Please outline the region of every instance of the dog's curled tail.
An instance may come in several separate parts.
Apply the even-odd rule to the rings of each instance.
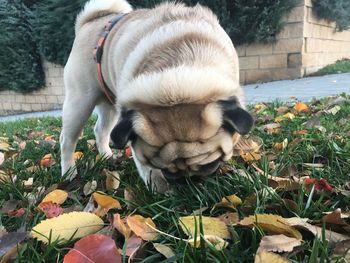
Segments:
[[[89,0],[85,5],[82,11],[78,15],[76,19],[75,28],[75,33],[77,33],[84,24],[92,20],[102,16],[114,13],[127,13],[132,11],[131,5],[125,0]]]

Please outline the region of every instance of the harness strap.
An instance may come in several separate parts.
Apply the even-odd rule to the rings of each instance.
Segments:
[[[107,98],[113,105],[116,104],[116,97],[115,95],[107,85],[105,81],[104,80],[102,72],[102,58],[104,45],[109,34],[112,29],[126,14],[120,14],[111,19],[104,28],[104,30],[100,35],[100,37],[93,51],[93,57],[96,63],[97,70],[99,82],[100,82],[100,86]]]

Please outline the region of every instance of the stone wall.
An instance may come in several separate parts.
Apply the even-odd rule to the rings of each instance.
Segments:
[[[27,94],[23,94],[12,91],[0,91],[0,116],[21,113],[52,110],[61,108],[63,103],[64,98],[63,77],[63,69],[62,67],[48,62],[44,62],[44,69],[46,77],[46,87],[39,90]]]
[[[327,21],[316,18],[312,11],[312,0],[301,0],[299,5],[289,13],[286,19],[286,25],[283,31],[277,37],[277,41],[272,44],[263,44],[245,45],[237,47],[240,62],[241,74],[241,84],[247,84],[252,83],[286,79],[294,79],[306,76],[327,65],[331,64],[340,59],[346,58],[350,58],[350,30],[342,32],[335,32],[335,24]]]

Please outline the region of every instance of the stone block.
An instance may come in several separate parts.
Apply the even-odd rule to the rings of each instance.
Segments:
[[[249,57],[240,57],[239,60],[240,68],[241,70],[248,69],[258,69],[259,67],[259,57],[257,56],[253,56]]]
[[[303,22],[304,20],[305,15],[306,11],[306,7],[302,6],[299,6],[292,9],[287,16],[287,21],[290,22]]]
[[[63,104],[65,97],[66,96],[57,96],[58,103],[61,105]]]
[[[11,99],[14,100],[14,98],[16,103],[21,103],[25,102],[25,96],[23,95],[15,95],[14,97],[13,95]]]
[[[36,103],[41,103],[39,104],[46,103],[46,96],[44,96],[46,95],[36,94],[35,98],[36,96]]]
[[[287,54],[279,54],[275,55],[272,55],[260,56],[260,64],[259,64],[261,69],[283,68],[285,68],[287,67]]]
[[[46,98],[46,103],[50,104],[54,104],[57,103],[57,96],[51,95],[47,95]]]
[[[291,38],[302,38],[303,36],[303,31],[304,27],[302,22],[299,22],[295,23],[290,23],[286,24],[286,25],[282,31],[278,34],[276,38],[278,39]]]
[[[241,84],[245,84],[246,82],[246,71],[244,70],[240,70],[240,82]]]
[[[302,54],[300,53],[289,53],[288,56],[287,60],[287,64],[288,68],[296,68],[301,66],[302,64]]]
[[[293,39],[281,39],[276,42],[273,46],[273,52],[274,54],[287,53],[298,53],[302,51],[303,45],[303,38],[295,38]]]
[[[36,101],[36,97],[32,95],[26,95],[25,98],[25,103],[35,103]]]
[[[21,105],[21,110],[27,112],[31,112],[32,111],[31,104],[25,104],[27,103]]]
[[[13,103],[12,108],[14,109],[12,110],[19,111],[21,110],[21,104],[17,103]]]
[[[246,55],[249,56],[264,55],[268,54],[272,54],[272,44],[249,44],[251,45],[247,45],[246,50]]]
[[[246,84],[261,82],[265,82],[273,80],[272,79],[272,77],[271,70],[255,69],[253,70],[247,70],[246,73]]]
[[[297,68],[291,68],[279,69],[275,69],[271,70],[272,76],[272,80],[279,80],[292,79],[296,79],[302,77],[302,74],[303,72],[301,67]]]
[[[2,103],[4,111],[5,110],[12,110],[12,104],[8,102],[4,102],[6,103]]]
[[[242,45],[235,47],[237,54],[239,57],[246,56],[246,45]]]
[[[37,111],[41,111],[42,109],[42,108],[41,104],[35,103],[37,104],[31,104],[32,111],[35,111],[33,112]]]

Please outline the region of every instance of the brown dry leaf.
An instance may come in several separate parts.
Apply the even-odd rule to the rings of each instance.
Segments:
[[[305,113],[309,112],[310,109],[309,109],[308,105],[304,104],[306,103],[301,102],[297,102],[294,106],[294,110],[299,113],[303,112]]]
[[[234,156],[239,156],[243,151],[243,153],[252,152],[258,152],[262,146],[263,144],[263,142],[261,138],[255,137],[251,137],[245,138],[247,137],[241,137],[241,138],[238,142],[234,147]]]
[[[214,205],[215,206],[211,209],[213,210],[217,208],[226,208],[235,209],[237,206],[242,204],[242,200],[237,196],[235,195],[231,195],[222,198],[221,202],[218,203]]]
[[[83,192],[85,196],[92,194],[96,190],[97,186],[97,182],[98,181],[94,180],[90,182],[88,182],[86,183],[83,188]]]
[[[262,157],[260,153],[251,152],[247,152],[247,153],[242,152],[241,151],[240,156],[245,162],[248,162],[259,161]]]
[[[200,222],[201,222],[203,229],[203,234],[206,235],[219,236],[217,237],[228,239],[230,238],[230,234],[227,227],[225,223],[218,218],[202,216],[203,217],[197,216],[186,216],[184,217],[180,217],[179,219],[180,225],[183,231],[188,235],[192,237],[196,235],[200,234]]]
[[[90,150],[94,149],[96,144],[96,140],[92,139],[88,140],[87,141],[88,147]]]
[[[41,203],[47,202],[51,202],[50,201],[57,204],[63,204],[66,200],[68,196],[68,193],[62,190],[57,189],[47,194],[44,198]]]
[[[267,124],[263,126],[263,129],[267,131],[268,134],[273,134],[278,133],[281,126],[281,124],[277,123],[269,123],[271,124]]]
[[[280,143],[275,143],[273,147],[274,147],[274,149],[281,151],[287,148],[288,144],[288,139],[286,139],[288,138],[284,139],[284,141]]]
[[[94,192],[92,196],[98,205],[98,208],[93,212],[97,215],[101,217],[105,216],[108,212],[109,210],[114,208],[119,209],[121,209],[121,205],[120,205],[119,201],[113,198],[112,197],[100,192]]]
[[[312,225],[308,223],[307,222],[308,219],[304,219],[296,217],[291,218],[285,219],[290,225],[298,229],[302,229],[310,232],[314,235],[321,239],[322,239],[322,233],[323,229],[320,227]],[[350,236],[334,232],[329,230],[325,230],[325,234],[326,238],[331,244],[335,244],[335,243],[350,239]]]
[[[7,182],[11,182],[11,176],[6,173],[5,171],[1,170],[0,171],[0,184],[3,183]]]
[[[210,244],[212,246],[217,250],[222,250],[227,247],[228,243],[223,239],[217,236],[211,235],[205,235],[201,238],[203,238],[205,242]],[[192,247],[199,248],[200,246],[201,241],[199,236],[195,239],[195,238],[190,239],[187,241]]]
[[[320,163],[303,163],[304,166],[311,168],[323,168],[324,166],[324,164]]]
[[[263,230],[273,234],[281,234],[301,240],[302,236],[300,232],[291,226],[287,220],[281,216],[269,214],[255,214],[257,215],[250,216],[243,219],[239,224],[243,226],[255,227],[257,225],[263,229]]]
[[[116,213],[118,214],[114,214],[113,219],[113,225],[125,238],[129,238],[131,235],[131,231],[130,227],[126,224],[126,220],[121,218],[120,214]]]
[[[116,171],[110,171],[106,169],[105,168],[102,172],[102,175],[105,176],[106,176],[106,189],[109,191],[113,191],[118,189],[120,185],[120,176],[118,172]]]
[[[350,217],[346,215],[343,215],[341,209],[339,208],[334,211],[325,215],[323,218],[323,220],[326,224],[330,224],[342,226],[346,226],[348,225],[345,221],[344,219]]]
[[[159,234],[155,231],[156,227],[156,226],[151,218],[144,218],[143,216],[139,215],[131,215],[133,216],[128,216],[126,220],[128,225],[133,232],[144,240],[149,241],[156,240]]]
[[[294,248],[294,247],[299,246],[301,245],[301,241],[295,238],[288,237],[284,235],[272,235],[270,236],[264,236],[261,240],[259,248],[257,252],[258,253],[262,251],[283,252],[292,252]]]
[[[289,108],[285,106],[282,106],[276,109],[276,110],[278,113],[283,114],[287,113],[289,110]]]
[[[293,134],[296,135],[303,135],[308,134],[308,130],[296,130],[298,131],[294,131]]]
[[[158,243],[154,243],[153,245],[156,250],[161,254],[168,259],[174,257],[175,255],[175,254],[171,248],[163,244]],[[175,263],[176,263],[176,261],[172,261]]]
[[[227,226],[236,225],[239,221],[239,217],[238,213],[226,212],[226,213],[220,216],[219,217],[220,220],[224,222]]]
[[[333,256],[342,257],[344,257],[345,261],[344,262],[350,262],[350,239],[348,240],[342,241],[336,244],[335,243],[335,247],[333,251]],[[338,262],[340,262],[339,261],[335,261]],[[341,261],[342,262],[344,261]]]
[[[257,254],[256,255],[254,263],[289,263],[290,261],[282,257],[277,254],[269,252],[264,251]]]
[[[23,181],[23,185],[26,189],[30,189],[33,185],[33,182],[34,178],[32,177],[28,178],[27,180]]]
[[[260,113],[266,110],[267,109],[267,105],[265,104],[256,104],[254,107],[254,109],[256,113]]]
[[[54,161],[53,157],[51,153],[49,154],[47,154],[41,159],[40,164],[41,166],[46,168],[49,167],[53,166],[55,163],[55,159]]]

